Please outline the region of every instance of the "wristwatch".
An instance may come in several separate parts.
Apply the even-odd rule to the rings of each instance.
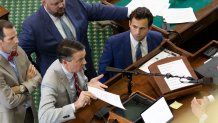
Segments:
[[[20,92],[23,93],[27,90],[25,86],[24,85],[20,85]]]

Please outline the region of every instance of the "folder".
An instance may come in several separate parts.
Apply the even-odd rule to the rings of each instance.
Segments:
[[[174,99],[181,96],[192,93],[198,91],[202,88],[202,85],[200,84],[194,84],[187,86],[175,89],[172,90],[168,85],[165,80],[163,76],[154,76],[150,77],[150,82],[156,93],[160,96],[164,96],[167,100],[172,99]],[[154,63],[149,66],[149,69],[151,73],[160,73],[160,71],[158,67],[158,65],[164,64],[170,62],[178,60],[182,60],[190,73],[192,78],[197,79],[199,79],[198,78],[190,64],[186,58],[182,56],[178,56],[176,57],[172,57],[163,59],[158,61]]]
[[[211,60],[201,66],[197,68],[196,67],[196,71],[200,74],[205,77],[212,77],[213,79],[213,83],[217,85],[218,85],[218,57],[213,57]]]

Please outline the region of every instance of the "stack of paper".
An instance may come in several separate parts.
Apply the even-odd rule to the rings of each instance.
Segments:
[[[132,0],[126,7],[132,6],[130,7],[136,9],[138,7],[145,7],[149,9],[153,15],[153,16],[160,15],[160,16],[162,15],[162,11],[168,9],[170,5],[169,2],[169,0]]]
[[[181,60],[178,60],[170,62],[164,64],[158,65],[158,69],[159,69],[161,74],[165,74],[170,73],[171,75],[178,76],[188,77],[192,77],[189,71],[183,61],[183,60],[179,59]],[[179,78],[166,78],[165,76],[164,80],[165,80],[167,84],[170,89],[170,90],[174,90],[179,88],[191,85],[193,85],[193,83],[181,83]]]
[[[164,12],[163,17],[167,23],[180,23],[191,22],[195,22],[197,20],[193,10],[190,6],[190,8],[172,8],[168,9],[165,11]]]
[[[98,89],[90,86],[88,86],[88,91],[92,93],[93,95],[99,99],[112,105],[122,109],[125,109],[121,101],[120,96],[109,92],[107,92],[103,90]]]
[[[158,54],[142,65],[139,69],[145,72],[149,72],[148,73],[150,72],[148,68],[150,65],[160,60],[165,58],[178,56],[180,55],[167,49],[165,49]]]
[[[167,23],[180,23],[191,22],[195,22],[197,19],[192,8],[169,8],[170,5],[169,0],[133,0],[125,7],[128,7],[130,10],[131,11],[135,10],[138,7],[144,7],[148,8],[151,12],[153,16],[163,16],[163,17]]]

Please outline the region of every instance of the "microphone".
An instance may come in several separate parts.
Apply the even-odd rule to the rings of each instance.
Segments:
[[[122,69],[111,67],[106,67],[106,71],[109,72],[115,72],[120,73],[133,74],[137,75],[137,72],[131,71],[129,71]]]
[[[111,72],[119,72],[117,73],[122,72],[123,72],[123,70],[118,68],[110,67],[106,67],[106,71]]]
[[[188,83],[196,83],[209,84],[213,83],[213,78],[211,77],[205,77],[201,79],[190,80]]]

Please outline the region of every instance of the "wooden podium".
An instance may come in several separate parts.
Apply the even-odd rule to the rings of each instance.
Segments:
[[[154,89],[158,95],[163,96],[167,99],[167,100],[176,98],[177,97],[184,96],[184,95],[199,91],[202,87],[202,85],[200,84],[196,84],[190,85],[173,90],[171,90],[164,79],[164,77],[160,76],[152,76],[151,79],[151,84],[154,88]],[[178,56],[176,57],[172,57],[163,59],[158,61],[154,63],[149,66],[149,69],[151,73],[160,73],[160,70],[158,69],[158,65],[165,64],[163,63],[168,63],[174,61],[179,60],[181,59],[184,63],[191,75],[194,79],[198,79],[198,78],[195,73],[193,69],[186,58],[182,56]]]
[[[1,5],[0,8],[0,19],[3,19],[8,20],[9,11],[3,7]]]
[[[211,46],[218,46],[218,42],[216,41],[212,41],[203,47],[198,51],[194,53],[190,53],[178,47],[174,44],[172,42],[165,40],[161,45],[151,52],[144,57],[137,61],[133,64],[124,70],[133,71],[140,71],[138,68],[148,61],[163,50],[163,48],[165,48],[174,52],[180,54],[180,56],[186,57],[190,63],[193,69],[195,69],[203,64],[208,58],[202,54]],[[203,87],[199,92],[177,98],[176,97],[176,101],[177,101],[183,104],[183,106],[177,110],[173,109],[172,110],[174,117],[171,123],[189,123],[198,122],[196,118],[192,113],[191,111],[190,104],[191,100],[195,97],[201,97],[208,94],[207,92],[211,90],[210,88],[205,85],[203,85]],[[104,106],[108,106],[108,104],[100,100],[95,100],[91,102],[91,104],[81,109],[76,112],[76,119],[71,120],[66,123],[102,123],[106,122],[102,119],[98,119],[94,117],[95,114],[100,108]],[[154,99],[158,99],[160,96],[156,91],[158,87],[157,84],[155,87],[150,83],[153,82],[151,77],[142,75],[137,75],[139,76],[133,76],[132,85],[132,91],[134,92],[139,91],[145,94]],[[121,74],[119,73],[105,83],[109,86],[108,87],[107,91],[111,92],[112,93],[120,95],[124,95],[128,93],[127,84],[127,78]],[[110,113],[109,119],[117,119],[116,115],[112,115],[114,114]],[[174,95],[176,93],[183,93],[181,89],[176,91],[176,92],[170,94]],[[113,107],[109,106],[110,109],[113,109]],[[174,101],[174,100],[169,100],[171,101],[169,102]],[[185,87],[184,90],[186,90],[187,91]],[[169,95],[169,93],[166,94]],[[197,76],[200,77],[202,76]]]

